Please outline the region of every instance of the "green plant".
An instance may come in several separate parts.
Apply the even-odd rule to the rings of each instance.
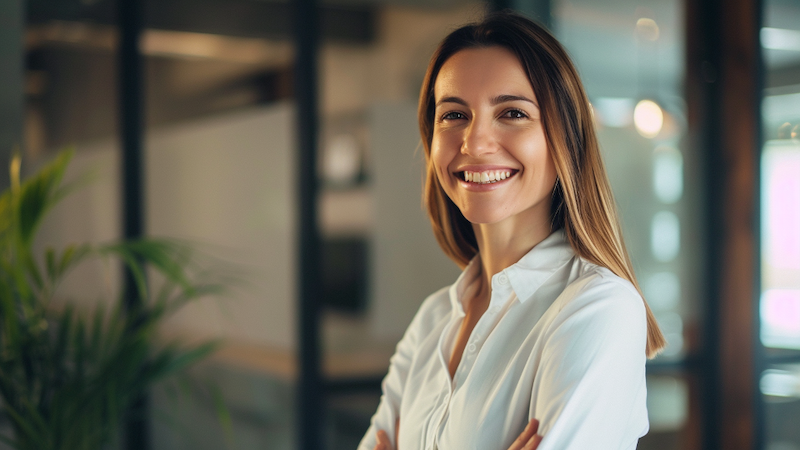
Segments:
[[[43,255],[34,255],[33,244],[37,229],[45,215],[71,188],[61,183],[72,153],[65,152],[31,178],[19,183],[19,157],[12,159],[12,186],[0,196],[0,408],[12,425],[13,435],[0,437],[0,441],[19,450],[92,450],[102,448],[117,436],[123,416],[134,401],[156,382],[184,373],[189,366],[209,355],[216,345],[210,342],[189,346],[174,342],[159,345],[158,328],[166,317],[190,301],[220,290],[220,284],[196,282],[191,252],[187,246],[168,240],[149,239],[95,246],[87,244],[72,245],[61,250],[47,249]],[[112,308],[96,307],[92,312],[69,307],[53,308],[51,303],[60,281],[70,269],[90,257],[119,258],[133,274],[138,298],[137,307],[125,308],[121,295]],[[160,281],[158,290],[146,284],[145,266],[150,267]]]

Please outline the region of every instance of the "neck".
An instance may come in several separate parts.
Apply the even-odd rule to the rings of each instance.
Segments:
[[[497,223],[487,224],[472,224],[481,257],[482,275],[487,286],[491,286],[491,277],[518,261],[535,246],[551,234],[551,225],[549,215],[533,214],[522,217],[523,213]]]

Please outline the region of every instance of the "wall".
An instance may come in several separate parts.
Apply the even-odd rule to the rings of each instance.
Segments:
[[[232,340],[292,350],[295,345],[295,230],[293,112],[291,104],[280,104],[206,119],[152,131],[147,139],[146,166],[147,230],[151,236],[165,236],[187,240],[212,259],[219,268],[237,270],[245,282],[237,285],[226,298],[190,306],[172,321],[169,331],[200,336],[224,336]],[[119,162],[117,143],[105,141],[79,146],[71,173],[76,174],[93,167],[97,179],[67,198],[52,214],[43,227],[41,245],[88,241],[103,242],[119,236],[118,172]],[[62,287],[61,296],[88,299],[112,299],[119,278],[117,265],[80,268]]]

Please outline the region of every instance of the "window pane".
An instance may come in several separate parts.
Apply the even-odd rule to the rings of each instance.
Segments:
[[[788,364],[786,365],[772,365],[762,373],[760,380],[760,389],[764,400],[766,450],[800,450],[800,430],[797,426],[797,420],[800,415],[800,364]]]

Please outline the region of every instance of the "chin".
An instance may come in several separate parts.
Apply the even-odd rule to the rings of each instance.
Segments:
[[[498,212],[494,207],[493,210],[486,210],[474,208],[467,210],[461,210],[463,216],[472,224],[490,224],[499,222],[507,216]]]

